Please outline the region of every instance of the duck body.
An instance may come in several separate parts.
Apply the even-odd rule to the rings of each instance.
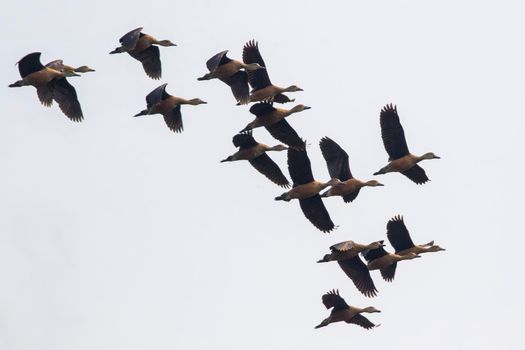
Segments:
[[[361,314],[364,313],[372,313],[381,312],[381,311],[372,306],[363,308],[352,306],[347,304],[344,299],[340,296],[338,291],[333,290],[323,295],[322,299],[323,303],[327,309],[333,308],[328,318],[324,319],[320,324],[315,327],[317,329],[328,325],[332,323],[341,322],[352,323],[360,326],[366,329],[371,329],[378,326],[373,323]]]
[[[251,40],[243,47],[243,63],[250,64],[256,63],[265,68],[248,72],[248,79],[249,83],[253,88],[246,103],[267,100],[278,103],[294,102],[294,100],[283,94],[285,92],[289,92],[304,91],[295,85],[292,85],[286,88],[283,88],[272,84],[269,77],[266,66],[259,51],[257,42]]]
[[[278,185],[285,188],[289,187],[289,183],[277,164],[268,156],[267,152],[274,151],[282,151],[287,149],[286,146],[279,144],[272,147],[256,142],[251,133],[251,131],[243,133],[239,133],[232,138],[233,145],[240,148],[237,152],[223,160],[220,162],[229,162],[243,160],[247,160],[259,172],[268,178],[269,180]]]
[[[391,104],[386,106],[381,110],[380,117],[381,135],[385,149],[389,156],[389,163],[378,171],[373,174],[378,175],[393,172],[399,172],[401,173],[417,184],[423,184],[429,181],[424,169],[417,164],[421,161],[427,159],[437,159],[441,158],[430,152],[426,153],[421,156],[417,156],[409,152],[403,128],[400,122],[399,116],[397,112],[397,107]]]
[[[158,40],[152,36],[141,32],[143,28],[141,27],[133,30],[127,33],[118,40],[122,45],[109,53],[114,54],[126,52],[132,57],[142,63],[144,70],[149,77],[153,79],[160,79],[162,74],[162,67],[160,59],[160,51],[157,45],[168,47],[177,45],[168,40]]]
[[[276,200],[280,200],[289,201],[293,199],[304,199],[312,197],[316,195],[325,188],[331,184],[325,183],[315,180],[306,184],[298,185],[294,187],[289,191],[283,194],[279,197],[276,197]]]
[[[183,124],[181,110],[181,105],[186,104],[193,105],[206,104],[206,102],[198,98],[190,99],[190,100],[168,94],[166,91],[167,84],[163,84],[155,89],[146,96],[147,108],[133,116],[136,117],[147,115],[159,114],[163,115],[166,124],[171,131],[179,133],[183,131]]]

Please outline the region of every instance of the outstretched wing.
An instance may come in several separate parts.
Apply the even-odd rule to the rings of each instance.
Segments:
[[[139,38],[141,34],[141,32],[143,28],[141,27],[133,30],[127,33],[119,39],[119,41],[122,45],[124,47],[128,50],[130,50],[134,49]]]
[[[257,143],[250,132],[245,132],[237,134],[233,137],[232,141],[235,147],[240,147],[238,148],[242,149],[250,148],[257,145]]]
[[[273,106],[272,103],[266,102],[260,102],[255,104],[250,107],[249,112],[253,114],[258,118],[262,117],[276,110]]]
[[[142,63],[144,70],[149,77],[156,80],[160,79],[162,74],[162,70],[160,58],[160,49],[156,46],[152,45],[146,49],[139,52],[131,51],[133,52],[128,52],[132,57],[138,60]]]
[[[423,184],[430,180],[429,179],[426,174],[423,168],[416,164],[411,168],[402,172],[401,173],[417,184]]]
[[[389,282],[393,281],[394,277],[395,277],[395,273],[397,265],[397,262],[394,263],[382,269],[380,269],[380,272],[382,276],[385,281]]]
[[[206,65],[209,71],[212,72],[216,70],[218,66],[227,63],[231,61],[226,55],[228,53],[228,49],[215,55],[209,59],[206,63]]]
[[[306,218],[317,228],[323,232],[327,233],[333,230],[335,226],[332,221],[327,210],[322,201],[321,197],[318,194],[311,197],[303,199],[299,199],[300,206]]]
[[[249,95],[248,76],[247,72],[243,71],[239,71],[230,77],[224,78],[219,79],[228,85],[229,85],[234,96],[237,101],[241,104],[245,104],[249,102]]]
[[[409,152],[404,133],[397,111],[397,107],[391,104],[385,106],[381,111],[380,118],[381,133],[385,149],[391,160],[397,159],[409,154]]]
[[[253,63],[258,63],[261,67],[266,67],[258,48],[258,43],[253,40],[251,40],[244,45],[243,52],[243,59],[244,63],[248,64]],[[250,84],[254,90],[258,90],[270,85],[272,85],[266,69],[255,69],[257,70],[248,71],[248,78]]]
[[[363,294],[368,297],[373,297],[377,295],[377,290],[371,277],[369,271],[367,267],[359,257],[357,254],[355,257],[348,259],[343,260],[339,260],[338,263],[347,276],[351,279],[358,290]]]
[[[339,291],[337,290],[332,290],[322,296],[322,301],[326,308],[329,309],[333,307],[335,311],[345,309],[349,307],[348,305],[343,298],[339,295]]]
[[[262,153],[259,157],[249,160],[250,164],[257,170],[264,175],[270,180],[276,184],[282,187],[289,187],[289,183],[285,176],[282,172],[278,165],[265,153]]]
[[[171,111],[166,114],[163,115],[165,122],[169,129],[173,131],[174,132],[179,133],[183,131],[183,124],[181,112],[181,105],[176,105],[178,106],[174,107]]]
[[[288,151],[288,167],[291,178],[294,186],[305,184],[312,182],[314,179],[311,168],[311,164],[307,154],[306,150],[297,150],[290,148]]]
[[[372,328],[376,327],[376,325],[370,321],[364,316],[361,314],[357,314],[345,322],[350,323],[358,325],[366,329],[372,329]]]
[[[322,154],[326,162],[331,179],[332,178],[337,178],[343,181],[350,179],[352,176],[349,165],[349,159],[348,155],[338,144],[328,137],[323,137],[320,142],[320,146]]]
[[[40,61],[40,57],[41,53],[39,52],[34,52],[25,56],[18,61],[18,66],[21,77],[24,78],[30,74],[36,72],[45,68]]]
[[[63,113],[70,119],[75,122],[79,122],[83,120],[83,115],[80,104],[78,100],[76,92],[74,87],[64,78],[61,78],[52,80],[50,87],[53,93],[53,98],[58,104]]]
[[[394,248],[396,253],[400,251],[414,247],[413,241],[411,239],[409,232],[406,227],[403,220],[403,216],[396,216],[387,222],[387,236],[389,241]]]
[[[290,147],[299,150],[303,150],[305,147],[305,143],[296,132],[285,119],[281,119],[280,121],[274,124],[266,126],[266,128],[271,135],[276,139],[284,143]]]
[[[160,102],[167,97],[167,94],[165,90],[166,89],[167,83],[161,85],[149,93],[146,97],[147,107],[150,108],[156,104]]]

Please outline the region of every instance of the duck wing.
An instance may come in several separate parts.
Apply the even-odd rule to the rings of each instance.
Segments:
[[[332,290],[322,296],[322,302],[325,306],[327,309],[334,308],[332,312],[349,308],[349,306],[345,301],[339,294],[339,290]]]
[[[228,53],[228,49],[215,55],[209,59],[206,63],[206,65],[209,71],[212,72],[216,70],[218,66],[225,64],[231,61],[226,55]]]
[[[165,83],[158,87],[152,91],[146,96],[147,108],[150,108],[168,97],[169,97],[165,89],[166,89],[167,83]]]
[[[359,257],[357,254],[356,256],[350,259],[340,260],[337,261],[339,265],[346,275],[351,279],[358,290],[364,295],[368,297],[373,297],[377,295],[377,290],[371,277],[369,271],[367,267]]]
[[[58,104],[63,113],[70,119],[75,122],[79,122],[83,120],[83,115],[80,104],[78,100],[75,88],[64,78],[55,79],[49,83],[53,94],[53,98]]]
[[[133,30],[127,33],[119,39],[119,41],[123,47],[124,47],[128,50],[133,50],[135,47],[137,42],[141,35],[142,27]]]
[[[305,143],[296,132],[285,119],[281,119],[280,121],[274,124],[265,127],[272,136],[276,139],[284,143],[290,147],[299,150],[305,149]]]
[[[391,104],[386,106],[381,110],[380,117],[381,135],[385,149],[389,156],[389,160],[397,159],[409,154],[409,152],[404,133],[397,111],[397,107]]]
[[[259,51],[258,43],[253,40],[251,40],[245,44],[243,50],[243,62],[247,64],[253,63],[257,63],[261,66],[266,68],[264,61]],[[270,85],[272,85],[268,74],[267,69],[255,69],[257,70],[248,71],[248,79],[250,84],[254,90],[258,90]]]
[[[156,80],[160,79],[162,74],[162,70],[160,58],[160,51],[157,46],[151,45],[146,49],[139,52],[132,51],[128,53],[134,58],[141,62],[144,70],[149,77]]]
[[[416,164],[411,168],[402,172],[401,173],[417,184],[423,184],[429,181],[429,179],[426,174],[424,169],[420,167],[420,166]]]
[[[387,222],[387,236],[389,241],[394,248],[396,253],[400,251],[414,247],[414,243],[411,239],[409,232],[404,223],[402,216],[396,216]]]
[[[182,106],[178,105],[171,110],[171,111],[166,114],[163,115],[164,119],[165,122],[169,129],[173,131],[174,132],[179,133],[183,131],[183,124],[181,112],[181,107]]]
[[[360,314],[356,314],[351,318],[345,321],[347,323],[355,324],[360,326],[366,329],[371,329],[375,327],[376,327],[376,325],[370,321],[364,316]]]
[[[393,281],[394,277],[395,277],[395,273],[397,265],[397,262],[394,263],[382,269],[380,269],[380,272],[382,276],[385,281],[389,282]]]
[[[245,149],[253,147],[257,145],[258,144],[256,141],[253,137],[251,132],[245,132],[237,134],[232,138],[232,141],[235,147],[239,147],[241,149]]]
[[[289,182],[277,164],[265,153],[264,153],[256,158],[249,160],[250,164],[258,171],[262,174],[266,176],[269,180],[278,185],[285,188],[290,186]]]
[[[276,95],[272,98],[272,100],[273,102],[280,103],[282,104],[295,101],[295,99],[290,99],[287,95],[280,93]]]
[[[303,199],[299,199],[300,206],[306,218],[317,228],[323,232],[327,233],[333,230],[335,226],[332,221],[327,210],[322,201],[321,197],[318,194],[311,197]]]
[[[350,170],[349,163],[349,159],[348,155],[336,142],[331,139],[327,137],[323,137],[320,142],[320,146],[322,154],[326,162],[330,177],[333,178],[337,178],[342,181],[345,181],[353,177]]]
[[[311,164],[307,154],[306,150],[297,150],[290,148],[288,151],[288,169],[294,186],[306,184],[314,181],[314,179],[311,168]]]
[[[276,110],[273,106],[272,103],[266,102],[260,102],[255,104],[250,107],[249,112],[256,116],[258,118],[259,118],[263,117],[272,112]]]
[[[239,71],[227,78],[221,78],[220,80],[229,85],[234,96],[237,101],[241,104],[247,104],[249,101],[249,95],[248,77],[248,73],[244,71]]]
[[[29,54],[28,54],[18,61],[18,66],[19,72],[22,78],[24,78],[32,73],[39,71],[45,68],[40,61],[41,52],[34,52]]]

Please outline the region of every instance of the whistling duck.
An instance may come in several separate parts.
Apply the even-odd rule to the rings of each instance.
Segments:
[[[194,105],[205,104],[208,103],[198,98],[191,99],[189,100],[171,95],[166,92],[166,88],[167,84],[163,84],[151,92],[146,97],[147,109],[143,110],[134,116],[135,117],[154,114],[162,114],[169,129],[175,132],[179,133],[183,131],[183,124],[181,112],[181,105],[185,104]]]
[[[328,168],[329,173],[332,178],[338,178],[341,182],[328,190],[321,195],[321,197],[340,196],[343,198],[344,202],[352,202],[358,195],[362,187],[371,186],[369,187],[384,186],[384,185],[375,180],[371,180],[364,182],[353,177],[349,165],[349,158],[347,153],[335,142],[327,137],[323,137],[320,142],[320,147]]]
[[[339,179],[332,179],[325,183],[314,180],[309,159],[305,150],[300,151],[290,148],[288,151],[288,167],[291,178],[293,182],[293,188],[289,191],[275,198],[275,200],[280,200],[289,201],[293,199],[298,199],[302,210],[306,218],[315,226],[323,232],[329,232],[334,229],[334,225],[318,193],[327,187],[339,183]]]
[[[228,49],[215,55],[206,62],[207,67],[210,72],[197,79],[200,81],[213,79],[215,78],[224,82],[230,87],[235,98],[239,103],[244,104],[248,103],[249,99],[249,95],[248,76],[247,71],[266,69],[257,63],[251,63],[247,64],[240,61],[231,59],[226,56]]]
[[[411,252],[404,255],[400,255],[386,252],[383,246],[375,249],[368,249],[362,252],[363,257],[367,260],[368,264],[367,266],[369,270],[375,270],[379,269],[382,276],[385,281],[390,282],[394,279],[398,260],[399,261],[413,259],[421,257],[415,253]]]
[[[253,89],[250,94],[248,102],[253,102],[267,100],[271,100],[274,102],[281,103],[292,102],[295,101],[290,99],[282,93],[289,92],[304,91],[296,85],[292,85],[286,88],[279,87],[272,84],[268,74],[267,69],[258,69],[260,70],[248,71],[248,80]],[[262,66],[267,68],[259,52],[258,43],[252,40],[245,44],[243,51],[243,60],[245,64],[257,63]]]
[[[333,245],[330,247],[331,253],[324,256],[318,263],[333,261],[337,261],[339,265],[345,273],[353,282],[357,289],[363,294],[368,297],[372,297],[377,295],[377,290],[374,284],[367,267],[359,257],[359,253],[367,249],[375,249],[384,246],[383,241],[379,241],[373,242],[367,245],[360,244],[350,240]]]
[[[112,54],[126,52],[131,56],[142,63],[144,69],[147,75],[153,79],[161,79],[161,68],[160,53],[159,49],[156,45],[167,47],[177,45],[168,40],[158,40],[150,35],[141,32],[143,28],[141,27],[128,32],[118,40],[122,45],[109,53]]]
[[[339,322],[343,321],[347,323],[352,323],[360,326],[366,329],[371,329],[378,326],[373,323],[361,314],[364,313],[376,313],[381,311],[372,306],[363,308],[348,305],[340,295],[338,290],[332,290],[322,296],[322,301],[327,309],[333,308],[329,317],[325,319],[318,325],[314,328],[320,328],[326,326],[331,323]]]
[[[425,153],[421,156],[414,155],[409,152],[404,133],[397,111],[397,107],[391,104],[386,106],[381,110],[380,117],[381,133],[384,146],[389,156],[389,163],[378,171],[373,175],[378,175],[393,172],[399,172],[401,173],[417,184],[423,184],[429,180],[424,170],[417,163],[426,159],[441,159],[432,152]]]
[[[396,216],[387,223],[387,236],[389,241],[394,248],[397,255],[405,255],[409,253],[413,253],[418,254],[430,252],[444,251],[445,249],[440,247],[439,245],[434,245],[434,241],[421,245],[414,245],[414,244],[406,227],[402,216]]]
[[[300,150],[305,147],[304,142],[286,120],[284,119],[294,113],[300,112],[312,108],[307,106],[300,104],[289,110],[273,107],[273,103],[263,102],[252,105],[249,111],[257,117],[245,127],[241,132],[259,127],[265,127],[273,137],[289,146]]]
[[[282,187],[289,187],[289,183],[277,164],[265,153],[269,151],[282,151],[289,148],[280,144],[272,147],[256,142],[250,131],[247,133],[241,133],[234,136],[232,142],[240,150],[220,162],[228,162],[240,160],[248,160],[253,167],[268,178],[269,180]]]
[[[22,79],[8,86],[10,87],[18,87],[30,85],[36,88],[39,99],[43,105],[50,107],[54,99],[64,114],[73,121],[78,122],[82,121],[83,117],[81,107],[75,89],[65,78],[66,73],[55,69],[43,66],[40,60],[41,52],[34,52],[23,57],[18,63],[19,71]]]
[[[80,76],[78,73],[94,72],[95,70],[85,65],[81,66],[77,68],[67,65],[63,64],[63,60],[59,59],[60,60],[55,60],[50,62],[46,64],[46,67],[54,69],[61,72],[64,72],[67,77],[74,76]]]

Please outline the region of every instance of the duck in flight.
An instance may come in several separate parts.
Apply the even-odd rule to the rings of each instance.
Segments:
[[[83,120],[83,113],[77,95],[75,88],[67,81],[66,76],[68,76],[67,72],[54,69],[49,67],[43,66],[40,60],[41,52],[33,52],[23,57],[18,63],[19,72],[22,78],[14,83],[9,85],[9,87],[34,86],[37,90],[37,94],[40,101],[43,105],[48,107],[52,105],[53,100],[57,102],[63,113],[72,121],[79,122]]]
[[[264,62],[258,48],[258,43],[252,40],[245,44],[243,51],[243,59],[244,63],[249,64],[257,63],[266,69],[261,69],[250,71],[248,71],[248,82],[253,87],[247,102],[253,102],[269,100],[269,101],[279,103],[293,102],[294,101],[282,93],[289,92],[303,91],[304,90],[295,85],[293,85],[283,88],[272,84],[269,77],[266,64]]]
[[[362,187],[368,187],[385,186],[374,179],[364,182],[358,179],[354,178],[350,170],[348,154],[334,141],[327,137],[321,138],[320,145],[321,151],[327,165],[330,177],[334,178],[338,178],[341,182],[333,186],[322,194],[320,197],[341,196],[346,203],[351,202],[356,199]]]
[[[209,72],[203,76],[198,78],[199,81],[205,80],[218,79],[230,86],[232,92],[236,100],[241,104],[245,104],[249,102],[248,71],[252,71],[266,68],[256,63],[251,63],[247,64],[241,61],[231,59],[227,56],[228,50],[225,50],[211,57],[206,63]]]
[[[397,107],[391,104],[386,106],[381,110],[380,117],[381,135],[385,149],[389,156],[389,163],[378,171],[373,174],[378,175],[393,172],[399,172],[401,173],[417,184],[424,184],[429,180],[423,168],[418,165],[419,162],[426,159],[441,159],[431,151],[420,156],[417,156],[409,152],[403,128],[401,124],[397,111]]]
[[[154,45],[158,45],[168,47],[177,45],[169,40],[159,40],[148,34],[142,33],[142,27],[133,30],[127,33],[119,39],[121,45],[109,53],[114,54],[126,52],[132,57],[141,62],[146,73],[151,78],[157,80],[161,78],[162,72],[159,47]]]
[[[276,163],[268,156],[267,152],[272,151],[282,151],[289,148],[280,144],[272,147],[256,142],[250,131],[245,133],[240,133],[234,136],[232,141],[235,147],[239,147],[240,150],[220,162],[229,162],[241,160],[248,160],[253,167],[262,174],[266,176],[269,180],[278,185],[286,188],[290,186],[288,181]]]

